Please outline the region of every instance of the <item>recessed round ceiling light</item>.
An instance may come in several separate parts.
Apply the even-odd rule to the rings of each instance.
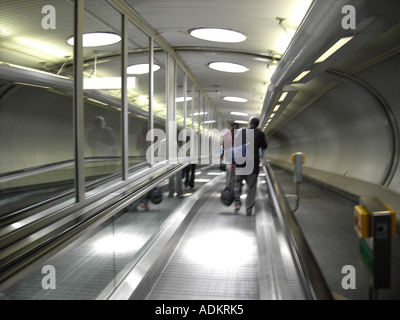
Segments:
[[[189,30],[189,34],[194,37],[204,40],[210,41],[221,42],[236,43],[245,41],[247,37],[243,34],[239,32],[231,30],[226,29],[212,28],[199,28],[195,29]]]
[[[149,73],[149,64],[138,64],[130,66],[127,69],[127,73],[130,74],[144,74]],[[160,66],[155,64],[153,66],[153,70],[154,72],[160,69]]]
[[[209,67],[214,70],[225,72],[237,73],[241,73],[245,72],[249,70],[247,67],[237,64],[228,62],[214,62],[209,64]]]
[[[223,100],[233,102],[248,102],[248,99],[238,97],[228,96],[226,97],[224,97]]]
[[[92,32],[94,33],[89,33],[83,34],[82,39],[83,43],[83,47],[90,47],[103,46],[117,43],[117,42],[121,41],[121,37],[118,35],[114,33],[104,32]],[[66,42],[70,45],[74,45],[74,37],[70,37]]]

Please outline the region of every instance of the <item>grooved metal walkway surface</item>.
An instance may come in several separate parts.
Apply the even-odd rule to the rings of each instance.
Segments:
[[[249,299],[254,300],[259,299],[259,291],[258,254],[255,227],[255,216],[246,216],[244,208],[237,214],[233,214],[233,206],[224,208],[219,199],[221,190],[217,189],[199,210],[167,263],[147,299],[191,299],[195,300],[210,299],[244,300]]]

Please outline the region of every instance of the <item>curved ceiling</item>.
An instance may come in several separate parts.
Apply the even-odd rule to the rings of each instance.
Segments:
[[[288,46],[291,39],[311,4],[313,0],[257,0],[235,1],[218,0],[214,1],[196,0],[126,0],[122,1],[152,27],[181,57],[213,104],[230,123],[236,120],[248,120],[248,116],[240,116],[230,115],[231,111],[238,111],[253,115],[260,115],[269,82],[277,64]],[[72,47],[66,44],[66,40],[73,34],[73,1],[52,1],[56,10],[57,28],[53,30],[43,30],[41,23],[44,16],[41,9],[49,3],[45,0],[25,1],[2,0],[0,15],[0,61],[9,62],[24,66],[58,73],[64,62],[70,63],[73,55]],[[84,32],[103,31],[112,31],[120,26],[120,20],[106,1],[85,0],[85,9],[87,16],[84,22]],[[238,31],[246,35],[246,40],[239,43],[214,42],[195,38],[189,34],[189,30],[200,27],[221,28]],[[209,63],[218,61],[231,62],[246,66],[250,70],[241,74],[227,73],[213,70],[208,67]],[[223,101],[224,96],[232,96],[246,98],[248,102],[242,103]],[[96,48],[87,48],[85,52],[85,59],[93,59]],[[118,51],[118,45],[110,45],[107,52]],[[138,39],[140,48],[149,44]]]
[[[312,2],[311,0],[262,0],[234,1],[218,0],[214,1],[174,0],[170,1],[144,0],[125,0],[127,4],[156,30],[177,52],[194,75],[215,106],[230,123],[236,120],[248,120],[248,116],[236,116],[229,113],[236,111],[244,112],[250,115],[260,115],[268,85],[275,69]],[[194,38],[188,33],[192,28],[221,28],[240,32],[248,36],[245,41],[238,43],[215,42]],[[222,61],[240,64],[247,67],[249,71],[238,74],[219,72],[208,68],[208,63]],[[243,103],[227,102],[222,99],[226,96],[233,96],[247,98],[247,102]]]

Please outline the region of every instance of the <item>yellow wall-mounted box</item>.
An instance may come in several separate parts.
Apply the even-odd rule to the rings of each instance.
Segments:
[[[391,221],[392,233],[391,231],[393,238],[396,234],[396,212],[387,204],[385,204],[385,207],[390,211],[392,215],[391,216]]]
[[[296,164],[296,154],[292,154],[291,160],[292,158],[292,164]]]
[[[305,164],[305,157],[306,157],[304,153],[298,152],[293,154],[292,155],[292,164],[296,164],[296,155],[302,156],[302,164]]]
[[[361,205],[358,205],[354,207],[354,226],[355,230],[361,239],[362,238],[366,238],[370,237],[370,216],[365,207]]]
[[[358,205],[354,207],[354,226],[355,230],[359,236],[359,237],[364,238],[372,237],[370,229],[370,215],[366,209],[363,205]],[[383,205],[391,212],[391,235],[394,236],[396,235],[396,212],[387,204]]]

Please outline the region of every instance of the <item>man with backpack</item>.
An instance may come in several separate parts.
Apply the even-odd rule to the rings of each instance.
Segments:
[[[235,196],[235,212],[239,211],[242,205],[240,198],[242,192],[243,178],[246,182],[248,187],[246,202],[246,214],[250,216],[255,203],[257,182],[259,172],[260,156],[260,150],[262,151],[267,148],[267,144],[264,133],[258,128],[259,120],[257,117],[251,117],[249,121],[249,126],[238,131],[237,136],[242,140],[241,136],[245,135],[247,144],[246,151],[254,154],[246,154],[246,157],[253,158],[253,168],[250,168],[249,174],[239,174],[238,169],[235,178],[234,192]],[[238,168],[247,166],[245,164],[235,164]]]

